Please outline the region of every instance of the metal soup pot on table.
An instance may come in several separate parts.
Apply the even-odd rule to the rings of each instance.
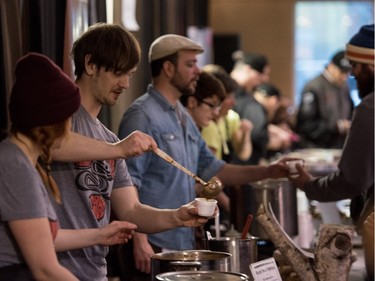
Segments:
[[[231,254],[224,252],[218,252],[206,250],[187,250],[183,251],[178,251],[163,253],[159,253],[151,256],[151,270],[152,280],[157,280],[156,277],[158,274],[167,272],[188,271],[209,271],[213,270],[227,272],[231,270]]]
[[[161,281],[182,281],[193,280],[202,281],[206,280],[225,281],[236,281],[249,280],[247,275],[240,273],[233,272],[211,271],[181,271],[179,272],[171,272],[158,274],[156,277],[156,280]]]

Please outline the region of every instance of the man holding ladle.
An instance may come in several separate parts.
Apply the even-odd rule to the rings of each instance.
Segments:
[[[194,122],[179,101],[181,95],[193,95],[200,71],[197,65],[197,55],[203,52],[202,47],[186,37],[171,34],[159,37],[152,43],[149,53],[149,61],[151,65],[152,84],[148,87],[148,91],[134,102],[124,115],[120,126],[119,135],[122,139],[135,130],[140,130],[152,136],[158,144],[159,148],[188,170],[207,181],[216,176],[226,185],[239,185],[268,178],[287,177],[288,171],[284,160],[269,166],[244,166],[228,164],[221,160],[216,159],[202,138]],[[127,160],[128,167],[134,184],[138,189],[139,198],[142,203],[161,208],[167,207],[171,208],[196,197],[194,179],[179,171],[162,158],[152,153],[147,153],[141,156]],[[135,233],[134,238],[134,258],[135,266],[141,275],[150,271],[150,255],[161,251],[194,249],[194,233],[192,229],[183,228],[150,235]],[[149,279],[149,275],[144,274],[145,280]],[[129,263],[130,254],[125,263]],[[128,278],[131,272],[126,272]]]

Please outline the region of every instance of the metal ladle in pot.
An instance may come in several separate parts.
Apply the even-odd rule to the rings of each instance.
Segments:
[[[166,153],[158,148],[155,150],[153,150],[154,153],[169,163],[173,165],[190,176],[203,185],[203,188],[201,196],[207,198],[214,198],[222,191],[223,187],[222,182],[216,177],[215,176],[211,178],[207,183],[189,170],[177,162],[170,156]]]

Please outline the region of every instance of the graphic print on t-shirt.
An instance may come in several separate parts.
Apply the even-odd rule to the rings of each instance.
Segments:
[[[48,219],[49,221],[51,232],[53,239],[54,240],[56,239],[59,228],[59,224],[57,220],[54,220]]]
[[[98,221],[102,219],[105,215],[106,205],[104,200],[109,200],[110,197],[109,184],[114,178],[114,160],[108,160],[104,161],[91,161],[75,162],[75,168],[82,171],[77,174],[75,181],[78,188],[83,191],[88,192],[88,196],[91,204],[91,208],[95,216]]]

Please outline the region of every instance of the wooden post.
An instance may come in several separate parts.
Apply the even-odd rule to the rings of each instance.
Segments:
[[[342,225],[321,225],[318,238],[318,243],[314,254],[310,253],[299,248],[284,231],[281,227],[272,211],[271,207],[267,208],[261,203],[257,213],[256,218],[259,223],[264,229],[278,250],[293,269],[300,281],[327,281],[332,280],[341,281],[348,280],[348,277],[351,265],[355,260],[355,255],[352,254],[352,246],[351,237],[354,231],[353,227]]]

